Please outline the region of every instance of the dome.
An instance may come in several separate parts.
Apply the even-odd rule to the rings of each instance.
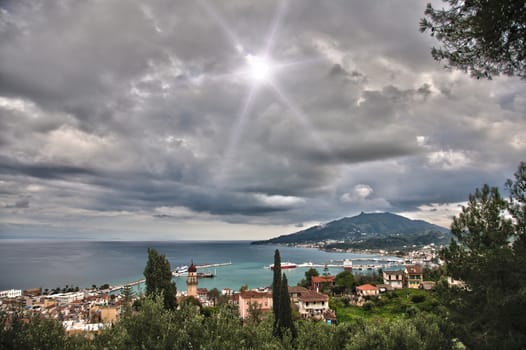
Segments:
[[[192,261],[192,263],[188,269],[189,274],[191,272],[195,272],[193,273],[197,272],[197,268],[196,267],[193,263]]]

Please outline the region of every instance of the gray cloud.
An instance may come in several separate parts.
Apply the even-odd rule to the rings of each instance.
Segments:
[[[287,1],[276,32],[270,57],[278,64],[272,84],[260,84],[244,116],[242,112],[254,82],[246,78],[246,55],[262,55],[277,9],[277,2],[211,1],[184,2],[159,0],[147,2],[116,0],[108,1],[10,1],[0,4],[0,198],[5,232],[11,236],[42,229],[47,234],[97,237],[97,232],[169,232],[174,225],[184,230],[215,225],[221,235],[235,224],[247,231],[247,238],[283,233],[301,223],[324,221],[368,210],[386,210],[417,214],[425,206],[442,208],[467,199],[467,194],[484,183],[501,186],[524,157],[526,149],[526,86],[520,80],[502,77],[491,81],[476,81],[458,72],[447,72],[428,54],[434,40],[418,32],[418,22],[425,8],[418,0],[401,3],[350,1]],[[439,216],[445,210],[426,210]]]

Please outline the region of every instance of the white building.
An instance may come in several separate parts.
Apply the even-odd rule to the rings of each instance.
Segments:
[[[15,298],[21,296],[22,296],[22,290],[19,290],[12,289],[8,290],[0,291],[0,298]]]
[[[84,293],[82,292],[71,292],[69,293],[62,293],[50,295],[49,297],[55,299],[59,305],[66,305],[71,303],[75,301],[82,300],[84,299]]]
[[[297,300],[298,310],[302,318],[322,318],[324,313],[329,310],[329,297],[324,294],[308,290],[307,292],[303,292],[298,296]]]
[[[397,270],[393,271],[383,271],[383,278],[384,284],[388,284],[389,285],[395,289],[399,289],[403,288],[404,276],[404,271],[402,270]]]

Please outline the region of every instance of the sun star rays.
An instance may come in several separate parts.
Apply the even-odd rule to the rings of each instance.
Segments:
[[[307,115],[293,101],[279,83],[278,75],[281,71],[302,65],[318,62],[322,60],[318,58],[292,62],[275,62],[272,57],[272,53],[284,14],[286,13],[287,1],[278,1],[277,6],[264,42],[263,50],[258,53],[247,52],[240,39],[227,23],[206,0],[199,0],[198,4],[203,8],[208,16],[217,24],[236,52],[243,59],[244,67],[237,71],[230,74],[230,76],[240,78],[248,84],[248,91],[241,104],[226,147],[220,168],[215,177],[215,186],[224,187],[230,170],[234,163],[237,150],[243,133],[253,109],[253,105],[259,90],[265,87],[272,91],[279,102],[285,106],[292,116],[307,132],[321,152],[329,158],[333,157],[328,145],[319,134]]]

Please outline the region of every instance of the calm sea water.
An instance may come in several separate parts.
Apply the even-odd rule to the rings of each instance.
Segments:
[[[227,288],[237,289],[246,283],[251,289],[272,284],[272,271],[263,267],[273,264],[273,257],[276,247],[280,250],[282,262],[289,261],[296,263],[310,262],[322,264],[360,257],[374,257],[373,255],[323,252],[316,249],[253,245],[246,241],[194,242],[161,242],[113,241],[109,242],[93,241],[30,241],[0,240],[0,290],[15,288],[22,289],[35,287],[50,288],[69,286],[89,287],[93,284],[100,285],[106,283],[114,285],[143,278],[143,273],[147,258],[147,249],[150,247],[165,255],[173,268],[183,265],[189,265],[191,261],[198,265],[205,264],[231,262],[231,265],[207,269],[210,272],[216,272],[216,279],[199,279],[199,287],[214,288]],[[290,285],[294,285],[302,279],[307,268],[285,270]],[[185,278],[174,278],[178,290],[186,290]],[[342,269],[333,268],[330,273],[337,274]],[[324,268],[319,268],[320,274]]]

